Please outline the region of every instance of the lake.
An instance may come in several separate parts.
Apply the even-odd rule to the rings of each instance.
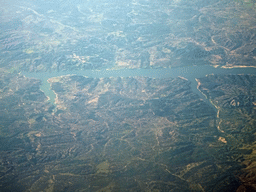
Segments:
[[[197,89],[197,83],[195,79],[203,77],[210,74],[219,74],[223,75],[234,74],[256,74],[256,68],[251,67],[237,68],[224,68],[218,67],[216,68],[212,66],[202,65],[204,66],[189,66],[177,68],[170,68],[148,69],[131,69],[109,70],[96,70],[74,71],[48,72],[23,72],[21,73],[27,77],[34,78],[42,80],[41,90],[45,93],[45,95],[49,97],[49,100],[53,105],[55,100],[56,96],[51,89],[50,85],[47,81],[49,78],[54,77],[66,75],[79,75],[96,78],[109,77],[136,77],[138,76],[142,77],[161,78],[175,78],[180,76],[185,78],[191,82],[191,88],[193,92],[199,95],[202,99],[216,110],[212,105],[208,99]]]

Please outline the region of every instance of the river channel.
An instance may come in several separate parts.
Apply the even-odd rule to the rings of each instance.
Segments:
[[[54,105],[55,100],[56,96],[51,89],[50,85],[47,80],[52,77],[67,75],[79,75],[96,78],[109,77],[136,77],[140,76],[140,77],[163,78],[172,78],[181,77],[185,78],[191,82],[191,87],[192,91],[200,96],[203,100],[217,111],[217,110],[203,94],[197,89],[197,85],[196,78],[200,78],[210,74],[220,74],[224,75],[233,74],[256,74],[256,68],[251,67],[237,68],[225,68],[209,66],[191,66],[176,68],[171,68],[149,69],[131,69],[109,70],[96,70],[74,71],[48,72],[36,72],[31,73],[29,72],[23,72],[21,73],[27,77],[34,78],[42,80],[41,89],[49,99],[50,102]]]

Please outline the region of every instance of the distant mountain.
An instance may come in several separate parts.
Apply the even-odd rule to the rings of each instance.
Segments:
[[[255,52],[255,1],[222,1],[218,0],[210,1],[148,1],[137,0],[129,1],[71,1],[52,1],[38,0],[36,1],[28,1],[3,3],[1,7],[1,33],[0,37],[1,47],[1,66],[12,71],[42,71],[100,69],[139,68],[174,67],[192,65],[218,65],[230,67],[235,66],[254,66],[256,57]],[[66,58],[60,62],[59,57]]]

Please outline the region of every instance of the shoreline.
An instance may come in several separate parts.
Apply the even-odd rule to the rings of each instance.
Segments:
[[[236,65],[232,66],[228,67],[230,66],[221,66],[220,68],[226,69],[230,69],[243,68],[255,68],[256,70],[256,66],[245,66]]]
[[[56,95],[51,88],[49,80],[54,77],[78,75],[91,78],[117,77],[139,77],[162,78],[178,78],[178,77],[191,82],[191,88],[195,94],[199,94],[200,97],[210,105],[214,107],[215,111],[218,110],[214,104],[198,89],[198,85],[197,78],[202,78],[210,74],[218,75],[237,74],[247,74],[256,75],[256,66],[238,66],[228,67],[222,66],[222,67],[214,65],[189,65],[186,67],[171,68],[165,69],[167,68],[159,69],[131,69],[109,70],[104,69],[102,70],[96,70],[74,71],[50,72],[19,72],[26,77],[39,79],[43,82],[40,88],[49,99],[50,97],[49,101],[56,107]]]

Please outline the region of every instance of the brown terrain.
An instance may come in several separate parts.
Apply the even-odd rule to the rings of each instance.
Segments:
[[[155,79],[143,77],[115,78],[89,78],[81,76],[66,76],[51,78],[50,83],[57,96],[55,113],[44,95],[39,89],[40,81],[13,74],[2,72],[1,77],[1,152],[1,167],[0,188],[5,191],[77,191],[81,190],[88,191],[232,191],[253,188],[254,174],[254,107],[254,76],[208,76],[198,80],[201,84],[199,88],[204,92],[219,109],[218,114],[191,91],[189,82],[183,78],[169,79]]]
[[[256,8],[254,1],[234,0],[213,0],[208,2],[201,0],[188,1],[182,0],[178,1],[152,1],[144,0],[105,1],[107,0],[81,2],[59,1],[48,1],[38,0],[33,2],[29,1],[2,4],[0,17],[1,21],[0,25],[1,33],[0,38],[1,62],[0,66],[11,71],[53,71],[99,69],[141,68],[178,67],[190,65],[210,65],[228,67],[255,66],[256,56],[255,20]]]
[[[251,75],[230,75],[224,76],[210,75],[199,80],[201,84],[200,89],[213,103],[218,108],[217,121],[217,127],[220,133],[219,140],[224,143],[224,145],[222,153],[216,154],[216,158],[223,159],[223,155],[240,163],[244,166],[241,173],[236,176],[241,180],[242,184],[237,191],[256,191],[256,181],[255,172],[256,168],[255,159],[255,145],[256,111],[256,77]]]
[[[138,192],[187,191],[200,192],[207,191],[222,192],[227,191],[247,192],[256,190],[255,135],[256,77],[252,75],[210,75],[197,79],[199,91],[207,97],[213,106],[206,102],[191,90],[191,83],[184,77],[173,78],[125,77],[92,78],[75,75],[56,77],[47,79],[56,96],[55,105],[51,104],[41,88],[42,83],[39,79],[23,77],[20,72],[42,72],[101,69],[115,70],[119,69],[184,67],[190,65],[207,65],[220,66],[224,68],[247,67],[255,68],[256,54],[256,38],[255,34],[256,2],[252,0],[214,0],[210,1],[198,0],[193,1],[177,0],[170,1],[134,0],[118,0],[72,1],[61,0],[51,1],[41,0],[33,1],[29,0],[21,1],[12,0],[1,2],[0,10],[0,191],[47,191],[82,191],[111,192],[125,191]]]

